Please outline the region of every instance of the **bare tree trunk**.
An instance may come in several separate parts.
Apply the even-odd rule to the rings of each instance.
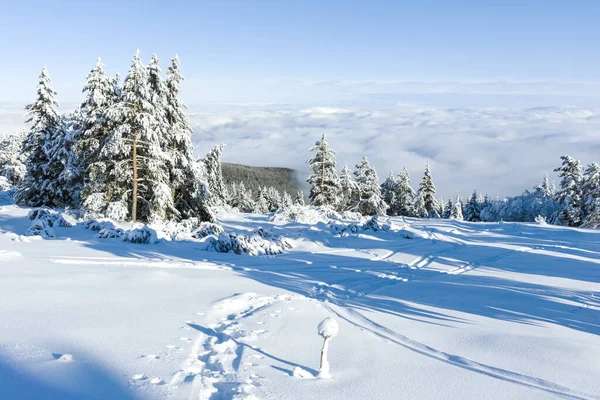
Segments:
[[[327,337],[324,340],[323,346],[321,352],[320,363],[319,372],[319,376],[325,378],[329,377],[329,373],[330,367],[329,363],[327,359],[328,346],[330,339],[331,338]]]

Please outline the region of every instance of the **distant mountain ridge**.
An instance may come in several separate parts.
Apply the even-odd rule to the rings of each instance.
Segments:
[[[287,191],[293,198],[299,190],[303,190],[303,184],[299,178],[299,172],[291,168],[273,167],[258,167],[239,164],[227,163],[222,163],[222,169],[224,179],[227,184],[243,182],[245,186],[255,192],[261,187],[267,186],[271,186],[281,192]]]

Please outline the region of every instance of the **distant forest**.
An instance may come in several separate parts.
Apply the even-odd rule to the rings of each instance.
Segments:
[[[298,177],[298,171],[289,168],[267,167],[258,167],[229,163],[222,163],[222,168],[223,178],[226,184],[230,185],[234,183],[244,182],[245,187],[255,193],[258,193],[259,189],[265,187],[272,187],[281,193],[286,192],[293,196],[304,188]]]

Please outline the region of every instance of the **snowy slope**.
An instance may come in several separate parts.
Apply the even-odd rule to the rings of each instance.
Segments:
[[[220,222],[229,230],[250,231],[259,226],[291,239],[295,246],[279,256],[252,257],[203,251],[196,241],[176,241],[148,245],[96,238],[96,233],[82,227],[56,228],[59,238],[22,237],[29,224],[25,209],[4,205],[0,212],[0,399],[397,399],[600,399],[600,231],[507,223],[475,224],[443,220],[423,220],[391,218],[392,231],[367,231],[341,236],[324,223],[312,225],[268,221],[266,217],[241,214],[221,215]],[[322,339],[317,334],[317,324],[328,316],[339,321],[340,333],[331,341],[329,351],[332,379],[312,379],[317,372]],[[296,366],[309,373],[309,378],[293,377]]]

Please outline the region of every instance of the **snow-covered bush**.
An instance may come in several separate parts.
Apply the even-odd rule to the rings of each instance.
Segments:
[[[539,225],[547,225],[546,217],[539,215],[535,218],[535,222]]]
[[[239,255],[244,254],[252,256],[265,255],[274,255],[283,253],[286,248],[292,248],[291,244],[285,237],[278,237],[271,240],[266,240],[262,238],[257,234],[250,236],[244,234],[228,233],[223,232],[217,237],[213,236],[208,238],[205,250],[225,253],[232,252]]]
[[[44,208],[37,208],[31,210],[28,214],[28,219],[32,221],[30,226],[24,235],[29,236],[40,236],[46,238],[57,236],[53,228],[58,227],[72,227],[76,225],[75,219],[71,216],[65,213],[61,213],[57,211]]]
[[[192,237],[198,239],[206,237],[212,235],[219,235],[225,231],[221,225],[209,222],[202,222],[200,226],[192,232]]]
[[[274,222],[295,222],[307,224],[316,224],[320,222],[326,223],[331,219],[345,219],[346,216],[350,216],[354,218],[358,216],[360,219],[360,214],[354,213],[346,213],[343,216],[331,207],[327,206],[311,206],[295,204],[276,211],[269,219]]]
[[[124,202],[120,201],[114,201],[116,202],[111,202],[107,205],[105,214],[106,218],[113,220],[120,221],[124,221],[128,218],[129,212],[127,206]]]
[[[390,230],[390,225],[381,223],[380,224],[378,215],[373,215],[370,219],[365,222],[362,227],[363,230],[371,230],[375,232],[379,231],[383,231],[386,232]]]
[[[120,237],[124,241],[128,241],[133,243],[154,244],[159,241],[158,232],[154,229],[147,225],[137,224],[133,228],[124,231]]]

